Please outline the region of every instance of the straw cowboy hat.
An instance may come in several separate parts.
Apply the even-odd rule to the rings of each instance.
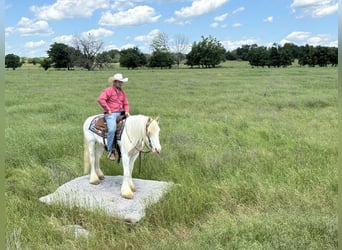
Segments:
[[[119,73],[115,74],[115,75],[108,78],[108,82],[111,83],[113,83],[115,80],[123,82],[127,82],[128,80],[128,78],[123,78],[122,74],[120,73]]]

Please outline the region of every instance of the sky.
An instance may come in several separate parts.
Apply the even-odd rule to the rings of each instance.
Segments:
[[[153,38],[160,32],[164,33],[169,40],[171,49],[177,37],[183,37],[189,45],[189,50],[194,42],[200,42],[203,37],[212,37],[221,42],[227,51],[231,51],[243,45],[271,46],[275,43],[280,45],[289,42],[299,45],[305,45],[338,47],[338,0],[152,0],[146,1],[136,0],[4,0],[5,54],[12,53],[21,57],[47,57],[47,51],[53,43],[62,43],[72,46],[75,38],[87,37],[90,33],[96,40],[104,42],[103,50],[108,51],[112,49],[121,50],[137,46],[143,53],[151,53],[150,45]]]

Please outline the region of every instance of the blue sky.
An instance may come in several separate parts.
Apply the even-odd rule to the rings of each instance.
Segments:
[[[75,36],[81,37],[90,33],[97,39],[104,42],[104,51],[112,49],[123,49],[136,46],[143,52],[150,53],[151,40],[159,32],[165,33],[170,41],[170,49],[177,35],[186,38],[190,47],[193,42],[202,41],[201,36],[207,37],[212,36],[222,43],[227,50],[232,50],[247,44],[253,44],[269,46],[275,43],[283,45],[286,41],[301,45],[338,46],[338,0],[151,0],[147,1],[135,0],[5,0],[5,54],[13,53],[19,56],[34,57],[47,56],[46,52],[54,42],[64,43],[72,46]]]

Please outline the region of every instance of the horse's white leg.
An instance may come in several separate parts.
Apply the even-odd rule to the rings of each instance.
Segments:
[[[123,179],[121,189],[121,195],[123,198],[132,199],[134,194],[133,193],[129,184],[129,180],[131,179],[130,170],[130,160],[128,155],[127,154],[123,154],[122,156],[123,170]]]
[[[137,155],[133,155],[130,159],[129,164],[129,171],[130,175],[129,173],[130,178],[128,179],[128,183],[132,192],[135,192],[136,190],[134,183],[133,185],[132,175],[134,167],[134,163],[137,158],[139,155],[139,153],[135,154]]]
[[[102,144],[98,144],[98,146],[96,152],[95,167],[95,171],[99,179],[102,180],[104,179],[104,175],[100,168],[100,159],[102,154],[104,150],[104,146]]]
[[[95,152],[95,143],[96,142],[92,141],[88,143],[89,147],[88,146],[89,151],[90,163],[91,168],[90,173],[90,178],[89,182],[90,184],[94,184],[96,185],[100,183],[99,179],[96,173],[95,166],[96,157]]]
[[[89,173],[90,169],[90,165],[89,150],[89,145],[84,137],[84,173],[85,175]]]

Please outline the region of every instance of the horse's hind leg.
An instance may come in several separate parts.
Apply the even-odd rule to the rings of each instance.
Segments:
[[[104,179],[104,175],[100,168],[100,159],[102,154],[104,150],[104,146],[102,144],[98,144],[98,146],[96,152],[95,169],[95,171],[99,179],[102,180]]]

